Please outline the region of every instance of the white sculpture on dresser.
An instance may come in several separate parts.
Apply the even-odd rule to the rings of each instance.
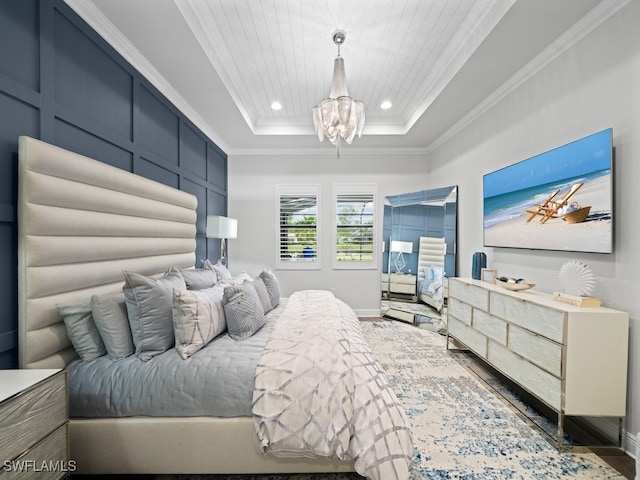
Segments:
[[[589,296],[593,290],[595,283],[595,277],[589,266],[582,262],[575,260],[564,262],[560,270],[559,277],[564,289],[565,294],[579,296]]]

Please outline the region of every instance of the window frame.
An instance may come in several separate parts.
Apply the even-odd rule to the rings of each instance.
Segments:
[[[334,270],[359,270],[378,269],[379,253],[377,247],[378,243],[379,225],[377,199],[377,184],[373,183],[349,183],[341,184],[335,183],[333,186],[333,213],[332,236],[332,265]],[[371,214],[372,222],[372,255],[371,260],[361,261],[350,261],[338,260],[338,233],[340,212],[338,210],[338,202],[340,197],[346,195],[371,195],[371,203],[373,210]]]
[[[276,270],[316,270],[320,269],[321,261],[321,208],[320,184],[277,184],[276,190]],[[282,258],[283,246],[281,242],[282,238],[282,226],[280,222],[282,213],[282,197],[295,195],[304,196],[315,197],[316,218],[315,229],[316,236],[315,247],[315,257],[311,258]]]

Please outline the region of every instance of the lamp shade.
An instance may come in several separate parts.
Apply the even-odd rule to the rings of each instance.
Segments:
[[[390,246],[390,251],[393,252],[412,254],[413,243],[412,242],[398,241],[392,240]]]
[[[237,219],[221,216],[210,215],[212,216],[207,216],[206,235],[207,238],[212,238],[233,239],[237,238]]]

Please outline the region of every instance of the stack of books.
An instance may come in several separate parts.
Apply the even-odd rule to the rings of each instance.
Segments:
[[[572,295],[560,292],[554,292],[553,296],[553,300],[558,301],[572,305],[582,307],[601,307],[601,300],[597,298],[592,297],[580,296]]]

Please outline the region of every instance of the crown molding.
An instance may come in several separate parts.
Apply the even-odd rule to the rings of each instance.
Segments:
[[[246,148],[232,149],[226,153],[229,157],[236,156],[267,156],[271,155],[280,156],[336,156],[335,148],[326,147],[300,148]],[[405,155],[426,156],[428,152],[426,148],[417,148],[413,147],[407,148],[388,147],[377,148],[365,147],[361,148],[350,146],[347,148],[342,148],[341,155],[342,159],[352,156],[365,155],[369,156],[380,155],[394,156]]]
[[[605,0],[600,3],[572,27],[461,119],[430,144],[422,148],[361,148],[353,147],[343,150],[342,156],[383,154],[428,155],[442,146],[562,54],[628,4],[632,0]],[[228,155],[328,155],[327,148],[231,148],[151,64],[102,13],[91,0],[63,0],[110,45],[135,68],[191,121],[210,138]],[[439,78],[451,71],[451,65],[443,65],[439,72]],[[426,97],[424,102],[416,111],[415,116],[427,105],[431,102]],[[499,16],[501,10],[495,5],[490,17]],[[260,134],[266,134],[267,126],[261,126],[257,129]],[[394,134],[406,133],[401,128],[395,128]],[[483,20],[477,20],[476,29]],[[377,127],[375,133],[382,134]],[[409,125],[415,122],[410,120]],[[179,7],[180,2],[175,3]]]

